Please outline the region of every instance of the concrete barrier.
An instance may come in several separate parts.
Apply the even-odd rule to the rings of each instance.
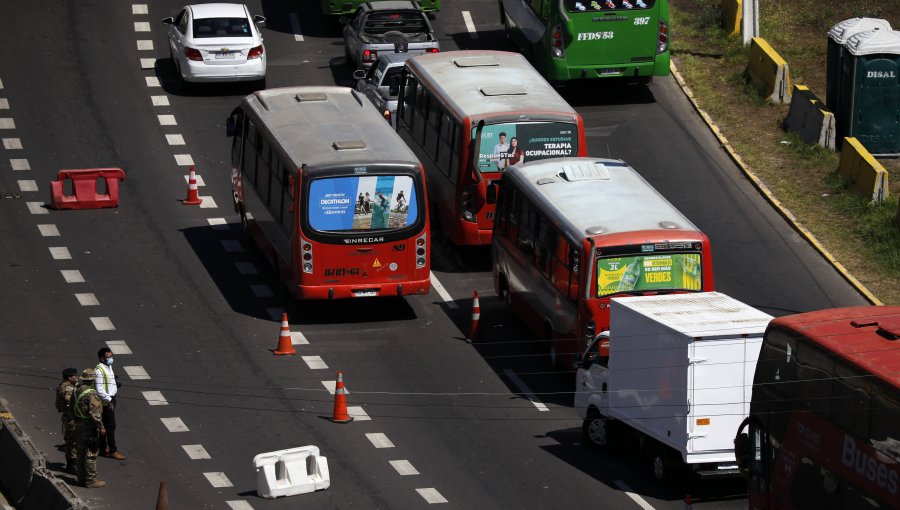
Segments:
[[[88,510],[87,506],[71,489],[65,482],[54,477],[52,473],[44,469],[35,471],[28,491],[26,495],[18,506],[18,510]]]
[[[882,166],[855,137],[845,137],[842,148],[838,170],[841,175],[848,183],[850,189],[869,199],[874,203],[879,203],[888,197],[889,183],[888,173]]]
[[[720,8],[722,12],[722,26],[726,33],[730,35],[738,34],[741,32],[742,16],[742,0],[721,0]]]
[[[260,497],[267,498],[274,498],[308,493],[329,488],[330,484],[330,475],[326,457],[320,456],[320,451],[318,447],[311,445],[258,454],[253,460],[254,468],[257,474],[257,492]]]
[[[784,129],[797,134],[806,144],[817,145],[835,150],[835,131],[836,127],[834,114],[805,86],[795,85],[793,89],[791,103],[788,115],[784,123]]]
[[[777,52],[762,38],[754,37],[751,41],[748,64],[746,74],[750,81],[757,89],[764,98],[777,103],[791,103],[791,83],[788,63],[779,56]]]

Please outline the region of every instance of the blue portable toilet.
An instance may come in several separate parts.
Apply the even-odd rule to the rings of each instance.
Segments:
[[[840,72],[842,60],[844,53],[844,46],[848,39],[855,34],[875,29],[892,30],[890,23],[886,19],[857,17],[845,20],[835,25],[828,31],[826,63],[826,105],[833,113],[840,110],[839,102],[841,96],[839,88],[840,84]]]

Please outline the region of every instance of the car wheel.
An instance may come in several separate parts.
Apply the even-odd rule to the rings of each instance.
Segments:
[[[678,463],[673,460],[666,447],[661,444],[654,441],[654,444],[650,446],[645,458],[646,467],[653,481],[665,484],[673,481],[678,475]]]
[[[596,410],[592,410],[584,420],[582,426],[582,434],[584,442],[589,446],[600,449],[607,448],[610,444],[610,420],[600,415]]]

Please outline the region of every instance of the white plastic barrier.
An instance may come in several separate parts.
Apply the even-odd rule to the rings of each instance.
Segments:
[[[308,493],[329,488],[330,484],[330,476],[326,457],[319,456],[319,447],[311,445],[260,454],[254,457],[253,463],[257,474],[257,491],[259,496],[265,498],[274,498]]]

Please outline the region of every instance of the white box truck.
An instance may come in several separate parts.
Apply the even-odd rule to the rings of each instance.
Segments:
[[[663,481],[688,467],[701,476],[718,476],[738,474],[733,442],[736,429],[748,414],[754,373],[765,328],[772,317],[721,293],[699,293],[612,298],[610,329],[598,336],[579,360],[576,378],[575,407],[583,422],[583,436],[589,445],[600,447],[619,445],[637,449],[655,481]]]

